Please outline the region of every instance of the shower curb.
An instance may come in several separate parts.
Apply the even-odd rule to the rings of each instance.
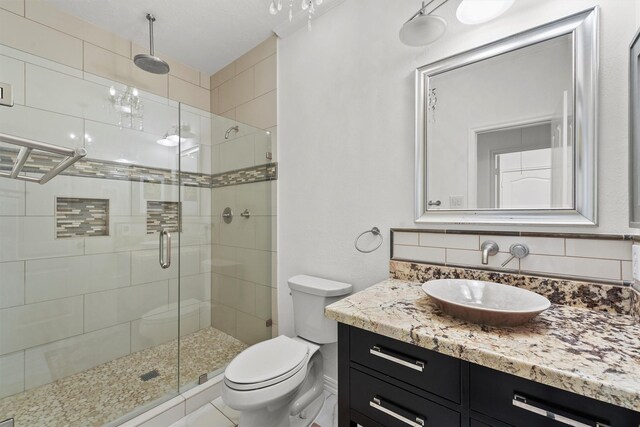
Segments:
[[[109,425],[120,427],[139,427],[168,426],[178,421],[199,408],[221,396],[222,384],[224,374],[214,377],[202,384],[189,389],[180,394],[166,401],[127,421],[120,423],[117,422]]]

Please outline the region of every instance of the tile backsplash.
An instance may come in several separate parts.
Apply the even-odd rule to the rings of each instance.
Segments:
[[[553,277],[570,278],[616,284],[628,284],[632,281],[631,264],[631,237],[627,235],[598,235],[551,233],[535,233],[441,230],[392,229],[392,259],[456,267],[468,267]],[[489,257],[489,265],[481,264],[481,243],[490,239],[499,245],[499,253]],[[504,267],[500,266],[510,258],[509,247],[515,243],[527,244],[531,254],[521,259],[512,259]]]

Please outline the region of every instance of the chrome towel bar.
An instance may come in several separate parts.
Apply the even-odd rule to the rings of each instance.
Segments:
[[[0,133],[0,142],[16,145],[21,147],[16,160],[12,168],[11,172],[0,172],[0,177],[15,179],[44,184],[75,163],[87,155],[85,148],[78,148],[72,149],[32,140],[6,134]],[[67,157],[39,178],[23,175],[19,175],[32,152],[32,150],[37,150]]]

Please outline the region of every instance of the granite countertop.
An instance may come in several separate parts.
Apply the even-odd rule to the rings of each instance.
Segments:
[[[524,378],[640,412],[640,326],[632,316],[555,304],[527,324],[516,327],[493,327],[464,322],[444,314],[422,290],[420,284],[401,280],[389,279],[328,306],[325,311],[327,317],[340,322]]]

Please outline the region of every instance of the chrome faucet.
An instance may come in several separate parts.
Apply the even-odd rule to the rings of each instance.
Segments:
[[[486,266],[489,262],[489,256],[493,256],[497,254],[499,250],[499,246],[496,242],[490,240],[484,241],[481,246],[482,254],[482,264]]]

